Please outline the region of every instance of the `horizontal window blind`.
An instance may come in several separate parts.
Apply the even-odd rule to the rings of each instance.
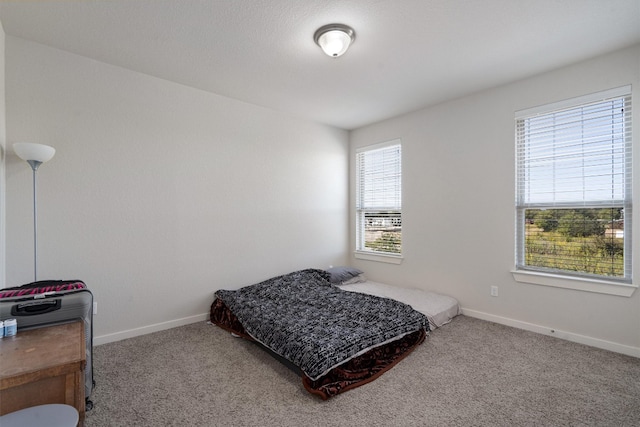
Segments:
[[[359,195],[357,203],[357,208],[370,209],[401,209],[401,145],[392,145],[392,146],[366,151],[357,152],[357,168],[359,172],[358,187]]]
[[[533,207],[559,207],[580,204],[587,206],[618,205],[623,204],[626,196],[630,191],[631,180],[628,172],[631,168],[631,97],[627,96],[523,119],[517,121],[518,185],[518,205]]]

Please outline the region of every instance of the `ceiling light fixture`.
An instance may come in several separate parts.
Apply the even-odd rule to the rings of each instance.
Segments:
[[[314,40],[328,56],[334,57],[338,57],[344,54],[355,39],[355,31],[350,27],[343,24],[329,24],[319,28],[314,35]]]

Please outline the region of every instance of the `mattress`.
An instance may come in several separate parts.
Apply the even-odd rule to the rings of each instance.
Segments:
[[[456,316],[460,314],[460,309],[459,302],[454,298],[449,296],[420,289],[399,287],[367,280],[359,283],[338,285],[338,287],[346,291],[362,293],[396,300],[409,305],[415,310],[425,315],[429,322],[431,330],[441,327],[452,320]]]
[[[211,322],[241,337],[257,342],[278,356],[283,358],[300,370],[305,388],[324,399],[369,382],[388,370],[423,342],[429,329],[429,320],[426,316],[401,301],[340,289],[332,284],[326,271],[309,269],[294,272],[235,290],[217,290],[211,309]]]

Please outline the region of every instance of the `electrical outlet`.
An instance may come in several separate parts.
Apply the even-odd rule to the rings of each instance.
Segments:
[[[93,315],[97,315],[98,310],[97,307],[97,303],[95,300],[93,303]]]
[[[493,297],[497,297],[498,295],[498,287],[496,286],[491,286],[490,291],[491,296]]]

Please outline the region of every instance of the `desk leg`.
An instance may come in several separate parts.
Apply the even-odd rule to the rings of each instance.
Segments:
[[[65,384],[65,403],[74,407],[78,410],[79,414],[80,426],[82,426],[85,418],[85,388],[84,379],[85,377],[83,369],[66,375]]]

